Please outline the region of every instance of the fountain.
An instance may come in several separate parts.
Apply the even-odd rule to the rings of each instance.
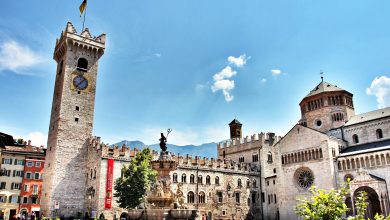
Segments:
[[[157,171],[157,181],[154,187],[147,194],[145,207],[146,209],[142,212],[142,216],[146,219],[151,220],[174,219],[183,220],[190,220],[195,219],[197,211],[188,209],[184,204],[185,202],[181,184],[178,184],[177,188],[176,193],[172,192],[171,187],[171,183],[170,172],[177,169],[177,162],[173,159],[171,155],[167,150],[166,144],[167,140],[163,133],[161,133],[160,144],[161,151],[159,155],[158,159],[151,161],[151,165],[153,169]],[[171,129],[167,129],[167,138],[171,130]]]

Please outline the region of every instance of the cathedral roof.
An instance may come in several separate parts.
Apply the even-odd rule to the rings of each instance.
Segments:
[[[323,81],[319,83],[314,89],[310,91],[308,95],[305,96],[305,98],[309,97],[325,92],[342,91],[346,91],[343,89],[336,86],[338,85],[334,85],[324,81]]]
[[[342,150],[340,156],[346,156],[365,153],[378,151],[390,149],[390,139],[388,139],[386,140],[363,144],[348,147]]]
[[[350,118],[349,121],[343,126],[348,126],[365,122],[377,119],[386,117],[390,117],[390,107],[386,107],[388,108],[379,109],[374,111],[368,112],[362,114],[356,115]]]
[[[229,123],[229,125],[236,124],[243,125],[236,119],[233,120],[233,121]]]

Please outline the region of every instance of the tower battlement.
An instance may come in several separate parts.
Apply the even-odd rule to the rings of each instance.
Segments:
[[[58,62],[64,55],[68,49],[72,50],[75,54],[78,51],[88,51],[88,56],[90,53],[93,57],[98,59],[104,54],[106,38],[106,35],[103,33],[96,37],[92,37],[92,36],[88,28],[85,28],[79,35],[71,22],[68,22],[64,31],[63,30],[59,38],[56,39],[56,44],[53,58]]]
[[[192,156],[188,154],[184,156],[179,154],[180,155],[174,156],[173,157],[173,158],[177,163],[179,167],[185,167],[194,168],[196,167],[200,169],[209,169],[218,170],[218,169],[222,171],[225,170],[231,170],[245,172],[256,172],[258,168],[254,165],[256,164],[246,163],[242,162],[242,163],[230,160],[226,160],[211,158],[196,156]]]
[[[100,157],[105,158],[111,158],[116,160],[129,161],[131,160],[139,150],[135,148],[135,149],[131,150],[131,148],[123,144],[122,146],[115,145],[113,146],[106,144],[102,142],[100,137],[95,136],[89,140],[89,145],[88,145],[90,152],[95,150],[95,153],[99,154]]]
[[[261,133],[250,135],[252,136],[247,136],[243,138],[236,138],[223,142],[217,144],[217,146],[218,150],[226,148],[241,146],[245,148],[245,146],[252,147],[248,145],[251,144],[261,144],[261,146],[267,144],[271,145],[277,142],[283,137],[279,136],[275,136],[275,133],[270,132],[266,133],[261,132]]]

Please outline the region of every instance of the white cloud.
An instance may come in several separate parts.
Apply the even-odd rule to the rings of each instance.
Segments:
[[[47,144],[47,135],[44,134],[40,132],[32,132],[28,134],[25,140],[31,140],[31,145],[35,146],[39,146],[43,145],[45,148]]]
[[[227,66],[221,71],[213,76],[214,82],[214,83],[211,87],[213,93],[218,92],[216,91],[222,90],[223,93],[226,101],[229,102],[233,101],[234,96],[232,96],[229,92],[235,88],[234,80],[228,80],[232,77],[238,73],[229,66]]]
[[[243,54],[238,57],[230,56],[228,58],[229,63],[232,64],[233,64],[238,67],[243,67],[246,63],[249,58],[250,60],[250,57],[246,57],[246,54]]]
[[[37,65],[43,62],[44,60],[39,54],[33,51],[27,46],[19,44],[14,40],[3,42],[0,46],[0,71],[5,70],[9,70],[18,73],[26,69]]]
[[[271,70],[272,75],[280,75],[282,73],[281,70],[277,69],[272,69],[274,70]]]
[[[217,81],[230,78],[235,75],[237,74],[237,72],[233,70],[230,66],[226,66],[223,70],[213,76],[213,78],[216,82]]]
[[[161,57],[163,55],[160,53],[155,53],[154,55],[157,57]]]
[[[267,81],[267,79],[266,78],[262,78],[261,81],[262,83],[266,83]]]
[[[384,108],[390,106],[390,78],[385,76],[379,76],[381,77],[376,77],[372,82],[370,87],[366,89],[367,96],[368,95],[375,95],[377,99],[378,104],[378,108]]]

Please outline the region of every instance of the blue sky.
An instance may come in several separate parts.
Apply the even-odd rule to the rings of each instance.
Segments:
[[[283,135],[300,119],[298,102],[320,82],[320,69],[324,72],[325,80],[353,93],[356,113],[361,113],[390,105],[390,24],[389,1],[342,1],[276,0],[272,1],[254,0],[239,1],[235,0],[138,0],[94,1],[90,0],[87,9],[86,27],[96,36],[104,32],[107,36],[107,47],[105,55],[100,59],[95,111],[94,135],[101,136],[104,142],[114,143],[123,140],[141,140],[148,144],[158,142],[159,133],[169,128],[173,129],[168,142],[175,144],[197,144],[228,139],[228,123],[235,117],[244,124],[243,131],[245,135],[270,131]],[[0,9],[0,91],[2,102],[0,110],[0,131],[12,134],[16,137],[31,139],[37,145],[45,143],[48,129],[56,65],[52,57],[56,39],[70,20],[80,32],[82,22],[78,10],[81,0],[36,1],[18,0],[4,0]]]

